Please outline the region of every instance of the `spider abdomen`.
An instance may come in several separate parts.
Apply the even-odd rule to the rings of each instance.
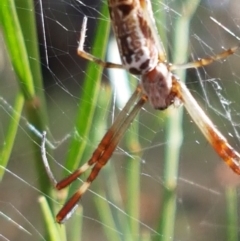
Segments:
[[[145,74],[153,69],[157,65],[158,61],[158,49],[154,40],[152,30],[149,26],[148,22],[144,15],[141,5],[141,1],[131,0],[127,0],[119,1],[109,0],[109,10],[113,25],[113,29],[115,34],[122,62],[126,69],[131,73],[135,75],[141,75]]]

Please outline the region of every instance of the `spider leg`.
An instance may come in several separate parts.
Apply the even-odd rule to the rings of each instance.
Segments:
[[[94,152],[92,156],[89,161],[84,164],[79,168],[71,174],[62,180],[57,182],[50,168],[46,155],[46,150],[45,146],[46,138],[46,132],[43,132],[42,139],[41,149],[42,155],[42,159],[47,173],[51,181],[56,189],[60,190],[70,184],[80,176],[84,172],[92,166],[94,166],[86,182],[84,182],[80,188],[69,200],[59,212],[56,218],[57,222],[62,223],[70,217],[74,211],[77,205],[79,200],[88,188],[93,180],[95,179],[101,169],[108,161],[120,140],[135,117],[140,110],[143,105],[147,100],[147,96],[143,95],[135,106],[131,109],[134,103],[139,97],[142,91],[140,85],[135,91],[123,109],[119,114],[111,127],[105,135]]]
[[[97,162],[105,150],[107,144],[111,141],[114,136],[115,132],[119,129],[125,120],[126,116],[131,108],[131,107],[138,97],[141,92],[141,88],[137,87],[135,91],[132,95],[127,103],[119,114],[110,128],[104,136],[99,144],[97,148],[93,153],[91,159],[90,157],[89,161],[84,164],[79,168],[71,174],[57,183],[55,186],[58,190],[60,190],[64,188],[70,184],[75,180],[84,172]]]
[[[142,95],[139,101],[137,102],[129,113],[125,113],[126,117],[117,128],[113,132],[111,129],[107,132],[110,133],[111,139],[105,139],[106,134],[99,145],[97,149],[93,154],[92,158],[87,162],[93,162],[90,160],[94,159],[94,165],[90,174],[87,179],[72,197],[68,200],[64,206],[58,213],[56,216],[57,223],[62,223],[66,221],[70,217],[74,211],[79,201],[82,196],[87,190],[93,181],[94,181],[101,169],[108,161],[123,135],[129,127],[132,122],[147,100],[147,96]],[[97,155],[95,159],[95,155]]]
[[[130,98],[122,110],[117,117],[112,125],[99,144],[98,147],[93,154],[90,160],[84,164],[79,168],[75,171],[65,178],[58,182],[55,179],[48,162],[47,158],[45,145],[46,143],[46,132],[44,131],[42,135],[41,152],[43,162],[48,176],[54,187],[58,190],[60,190],[64,188],[70,184],[75,180],[84,172],[88,169],[95,163],[97,162],[100,157],[102,152],[103,152],[106,145],[112,138],[114,134],[122,124],[124,121],[127,114],[131,108],[131,107],[138,97],[141,92],[141,88],[137,87],[135,91]]]
[[[177,65],[178,64],[171,65],[169,66],[169,70],[171,71],[175,70],[182,69],[196,68],[206,66],[214,62],[215,61],[219,60],[224,59],[233,54],[240,48],[240,45],[237,45],[237,46],[230,48],[229,49],[218,54],[214,56],[206,58],[201,58],[196,61],[185,64],[181,64]]]
[[[45,144],[46,146],[46,132],[45,130],[42,134],[41,150],[41,154],[44,166],[46,171],[49,178],[52,183],[52,184],[55,188],[57,184],[57,181],[54,176],[52,172],[48,161],[47,158]]]
[[[212,146],[216,152],[232,170],[236,173],[240,175],[240,155],[228,142],[221,132],[217,129],[209,118],[201,108],[183,82],[179,81],[173,77],[173,90],[177,95],[177,96],[183,103],[188,112],[201,131],[208,141]]]
[[[94,62],[99,65],[105,68],[112,68],[125,69],[123,65],[110,62],[106,62],[84,51],[83,47],[84,45],[86,34],[87,17],[85,16],[84,16],[81,30],[80,35],[79,46],[78,44],[77,54],[81,57],[87,60]]]

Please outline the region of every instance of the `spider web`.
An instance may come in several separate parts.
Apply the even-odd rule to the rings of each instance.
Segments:
[[[127,220],[139,225],[139,231],[133,234],[136,240],[145,238],[151,240],[155,239],[176,240],[227,240],[227,234],[239,231],[238,226],[232,225],[228,218],[229,206],[234,206],[234,198],[229,200],[229,196],[234,195],[238,198],[237,186],[240,181],[215,153],[185,111],[183,117],[183,142],[180,148],[176,195],[176,212],[174,222],[174,237],[166,237],[158,230],[163,211],[164,202],[163,195],[166,188],[164,159],[166,148],[175,144],[167,140],[166,120],[171,111],[178,111],[182,108],[164,112],[155,111],[147,104],[143,109],[139,117],[129,129],[110,161],[103,169],[97,179],[82,199],[83,214],[75,213],[73,218],[82,220],[82,228],[74,226],[70,219],[66,224],[67,240],[73,240],[74,233],[82,229],[81,240],[106,240],[106,232],[113,233],[123,240],[127,240],[126,232],[122,224]],[[110,126],[117,113],[128,99],[135,85],[136,79],[129,83],[125,72],[117,70],[103,72],[101,94],[111,97],[103,103],[99,100],[96,106],[96,113],[91,129],[90,136],[83,136],[75,129],[75,117],[80,101],[91,101],[93,97],[82,99],[84,77],[86,73],[86,62],[78,57],[76,52],[83,15],[88,17],[88,28],[85,48],[86,52],[92,52],[92,44],[95,30],[99,21],[109,21],[108,16],[103,16],[100,12],[101,1],[79,1],[75,0],[61,1],[42,0],[34,2],[37,20],[44,85],[44,91],[47,101],[47,107],[49,116],[48,137],[54,148],[52,158],[48,158],[58,181],[63,177],[64,161],[72,137],[87,143],[83,162],[87,160],[105,132]],[[18,133],[4,177],[0,185],[0,240],[47,240],[44,234],[44,221],[38,200],[40,196],[52,199],[39,189],[39,179],[47,178],[46,172],[39,175],[34,164],[34,152],[32,148],[33,141],[29,133],[40,136],[41,132],[27,120],[25,112],[16,114],[21,115]],[[186,74],[186,82],[193,95],[217,127],[227,138],[233,147],[239,150],[239,120],[240,106],[237,98],[240,93],[239,50],[235,55],[206,67],[188,70]],[[239,5],[237,0],[201,1],[191,21],[189,44],[189,62],[201,57],[211,56],[237,44],[239,40]],[[5,143],[5,131],[10,120],[15,114],[12,107],[18,88],[14,74],[4,46],[1,50],[1,75],[0,100],[1,110],[0,115],[2,148]],[[165,12],[167,21],[158,23],[167,34],[166,48],[171,62],[175,22],[180,15],[178,1],[166,1],[153,5],[155,14]],[[140,192],[138,199],[140,209],[137,218],[128,214],[127,201],[127,175],[133,175],[139,171]],[[110,206],[115,224],[110,225],[101,216],[98,205],[100,201]],[[108,59],[118,63],[117,51],[113,41],[109,39]],[[137,135],[138,148],[133,150],[129,147],[128,136]],[[139,162],[140,170],[132,170],[128,162]],[[62,206],[57,198],[52,200],[56,205],[55,214]],[[86,174],[80,179],[85,181]],[[113,93],[109,95],[109,88]],[[82,184],[79,179],[77,185]]]

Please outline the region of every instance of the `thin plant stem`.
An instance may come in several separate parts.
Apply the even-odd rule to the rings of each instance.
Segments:
[[[0,171],[0,182],[2,179],[10,157],[14,143],[18,128],[22,110],[24,105],[24,99],[22,93],[18,93],[18,94],[15,99],[15,103],[13,107],[13,111],[11,117],[11,119],[7,128],[7,131],[5,135],[4,144],[1,150],[0,151],[0,165],[5,168],[1,168]]]
[[[226,201],[227,213],[227,236],[226,240],[231,241],[235,241],[239,240],[238,237],[238,225],[238,204],[237,206],[238,195],[235,187],[226,187],[225,192]]]
[[[159,225],[159,232],[161,235],[160,240],[164,241],[168,241],[171,237],[172,240],[174,236],[176,209],[176,193],[178,170],[178,166],[180,150],[182,143],[183,136],[182,131],[182,120],[183,108],[175,109],[170,108],[168,112],[168,116],[165,123],[167,128],[166,139],[168,144],[166,145],[164,163],[164,185],[165,187],[163,195],[163,202]],[[176,19],[174,31],[173,44],[173,63],[182,63],[187,62],[188,56],[189,31],[190,27],[190,22],[193,15],[194,14],[199,3],[199,1],[192,1],[188,0],[181,3],[181,11],[180,17]],[[183,70],[176,72],[181,81],[185,81],[186,76],[186,72]]]
[[[77,113],[75,128],[80,136],[87,137],[91,128],[95,107],[96,109],[97,98],[100,86],[101,78],[103,69],[95,64],[96,63],[89,62],[85,74],[83,89],[81,93],[81,99]],[[104,60],[104,58],[106,52],[107,40],[109,35],[110,23],[107,19],[106,21],[99,21],[96,32],[92,49],[93,50],[92,54]],[[69,151],[66,160],[66,165],[65,165],[68,170],[74,170],[79,166],[80,162],[85,162],[82,159],[83,154],[86,147],[86,141],[83,140],[80,144],[74,137],[71,142],[69,147]],[[102,3],[102,8],[101,10],[102,16],[106,16],[108,13],[107,5]]]
[[[25,108],[28,120],[35,128],[41,131],[45,128],[46,124],[45,100],[40,93],[42,89],[42,78],[39,64],[38,43],[36,35],[36,28],[33,4],[32,0],[21,1],[3,0],[0,5],[0,22],[4,34],[4,38],[13,68],[18,79],[17,80],[21,91],[25,100]],[[40,174],[45,170],[41,161],[40,147],[36,143],[40,144],[40,139],[33,134],[32,137],[35,150],[34,152],[36,161],[37,170]],[[43,178],[40,182],[41,189],[47,194],[49,190],[49,181]],[[25,9],[25,14],[23,15],[19,9]],[[31,24],[25,24],[26,19]],[[27,40],[32,40],[30,46]],[[33,59],[36,61],[31,61],[28,59]]]
[[[55,219],[52,214],[50,207],[45,197],[43,196],[42,195],[39,199],[40,206],[43,214],[43,219],[45,223],[45,227],[47,227],[48,233],[48,240],[51,241],[66,241],[66,237],[63,236],[59,229],[61,227],[57,227],[56,224]]]

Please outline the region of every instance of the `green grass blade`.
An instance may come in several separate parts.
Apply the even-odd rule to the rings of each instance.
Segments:
[[[7,166],[12,150],[16,135],[19,124],[20,118],[21,118],[21,114],[24,104],[24,98],[22,94],[21,93],[16,96],[15,103],[13,107],[13,109],[10,122],[9,123],[7,131],[5,135],[4,142],[5,143],[0,151],[0,165],[5,168],[1,168],[0,170],[0,181],[2,180],[4,173],[4,171]]]
[[[104,177],[107,177],[108,181],[112,185],[102,185],[98,182],[94,184],[97,186],[97,196],[94,196],[94,201],[99,215],[102,223],[104,224],[102,227],[106,237],[107,237],[107,240],[121,240],[120,235],[116,230],[123,230],[116,224],[120,223],[116,219],[116,215],[115,211],[107,201],[107,195],[114,199],[113,197],[119,196],[118,190],[118,184],[115,178],[114,166],[110,159],[108,164],[102,170]],[[96,109],[94,116],[94,126],[97,126],[98,131],[95,130],[91,135],[91,141],[95,142],[100,140],[105,133],[107,128],[107,116],[109,108],[109,104],[111,104],[111,99],[112,91],[107,87],[100,89],[98,99],[98,109]]]
[[[12,64],[16,74],[18,76],[20,87],[23,93],[26,100],[34,99],[35,93],[32,75],[28,58],[28,54],[26,48],[24,38],[21,27],[16,10],[16,6],[14,0],[2,0],[0,6],[0,18],[2,29],[4,33],[4,37]]]
[[[28,59],[31,71],[33,78],[34,89],[36,94],[41,100],[41,101],[45,108],[45,105],[44,100],[43,83],[41,65],[39,53],[39,49],[38,40],[36,29],[36,20],[34,12],[35,11],[34,6],[34,2],[31,0],[27,0],[23,1],[15,1],[16,3],[16,8],[20,24],[21,24],[21,28],[25,43],[25,45],[28,55]]]
[[[63,235],[60,235],[64,232],[60,231],[60,228],[60,226],[57,227],[55,219],[53,216],[49,206],[45,197],[41,196],[39,199],[40,206],[43,214],[43,219],[45,223],[45,226],[48,232],[48,240],[51,241],[66,241],[66,237],[65,239]],[[64,228],[65,227],[61,227],[62,228]]]
[[[159,230],[158,230],[161,235],[160,240],[165,241],[169,240],[169,237],[174,237],[175,222],[176,202],[176,193],[178,170],[179,155],[183,137],[182,130],[182,121],[183,109],[179,108],[180,109],[169,109],[169,114],[166,120],[167,129],[166,138],[167,142],[169,143],[166,147],[165,154],[164,183],[165,187],[163,196],[163,200],[162,213],[160,217],[159,224]],[[180,8],[181,15],[176,20],[174,31],[173,56],[172,63],[182,63],[187,62],[188,58],[188,48],[189,36],[190,22],[193,15],[194,14],[199,3],[199,1],[192,1],[188,0],[183,2]],[[186,74],[184,70],[182,71],[177,71],[177,74],[181,81],[185,81]]]
[[[81,94],[81,99],[77,115],[75,128],[81,137],[82,135],[85,139],[88,135],[92,125],[92,121],[96,104],[98,94],[100,86],[101,78],[103,69],[94,63],[89,62],[88,65],[83,82],[83,90]],[[99,21],[97,28],[95,37],[92,49],[92,54],[104,60],[104,56],[105,56],[110,26],[110,21]],[[78,167],[83,155],[83,153],[86,147],[86,142],[82,141],[80,144],[78,140],[73,138],[70,144],[68,153],[66,161],[66,168],[69,170],[73,170]],[[103,16],[108,16],[108,9],[106,4],[103,4],[101,12]]]
[[[142,152],[140,152],[141,148],[141,145],[139,141],[139,122],[137,117],[135,121],[131,124],[130,131],[126,133],[125,141],[128,148],[127,151],[130,153],[134,153],[134,158],[127,158],[127,169],[126,180],[127,198],[126,209],[129,216],[129,220],[124,224],[129,226],[132,241],[133,240],[138,240],[141,235],[140,232],[139,222],[135,221],[140,219],[140,199],[141,201],[140,192],[140,176],[141,160]],[[137,85],[136,80],[130,76],[130,84],[135,82],[135,86]]]
[[[36,32],[35,13],[33,2],[32,0],[19,1],[7,0],[2,0],[0,6],[0,24],[2,29],[7,50],[21,91],[22,96],[24,97],[25,102],[24,102],[27,120],[34,128],[40,132],[46,128],[46,120],[45,101],[43,97],[43,92],[41,71],[38,50],[38,41]],[[33,151],[35,158],[31,161],[35,161],[36,165],[36,169],[40,177],[45,171],[41,158],[40,143],[41,141],[35,133],[31,133],[33,147]],[[17,129],[17,123],[13,124],[10,122],[8,129],[9,130],[7,136],[9,145],[8,148],[7,153],[3,153],[5,156],[3,161],[5,166],[7,162],[6,158],[10,156],[10,149],[14,142]],[[13,116],[18,115],[15,119],[16,123],[22,114],[23,100],[18,97],[17,96]],[[40,188],[44,193],[49,194],[50,186],[49,180],[45,178],[39,178]]]
[[[67,240],[76,241],[80,241],[82,236],[83,230],[83,218],[84,220],[83,211],[83,207],[81,206],[79,206],[76,211],[77,215],[73,215],[73,216],[68,222],[66,225],[66,228],[69,234]]]
[[[239,234],[238,229],[238,204],[237,206],[238,200],[238,196],[237,191],[235,187],[226,187],[225,194],[226,198],[227,212],[227,236],[226,240],[231,241],[235,241],[239,240],[238,238]]]

